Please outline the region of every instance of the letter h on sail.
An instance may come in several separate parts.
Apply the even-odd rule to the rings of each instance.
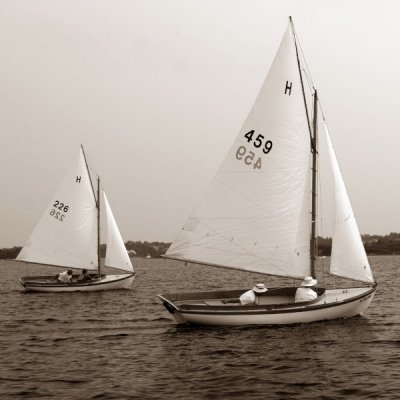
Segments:
[[[286,81],[286,85],[284,94],[288,94],[290,97],[292,86],[292,82],[290,82],[290,85],[288,81]]]

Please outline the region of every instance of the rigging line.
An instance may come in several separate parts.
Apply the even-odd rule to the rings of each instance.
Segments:
[[[316,148],[315,141],[316,139],[314,129],[312,132],[310,129],[310,133],[311,147],[312,153],[314,153],[318,155],[318,149]],[[317,93],[315,90],[313,97],[314,97],[313,102],[318,101],[318,97],[316,94]],[[315,105],[312,109],[312,117],[314,121],[314,113]],[[317,105],[318,107],[318,102]],[[316,98],[317,100],[315,100]],[[314,133],[314,137],[313,135]],[[318,117],[318,114],[317,115]],[[318,124],[317,125],[318,127]]]
[[[96,191],[93,185],[91,170],[93,173],[94,176],[95,174],[95,178],[99,180],[99,176],[95,169],[91,166],[89,166],[89,161],[90,161],[82,144],[81,143],[81,147],[85,163],[87,171],[89,178],[89,180],[94,198],[96,203],[96,207],[99,207],[99,203],[100,199],[98,199],[96,195]]]
[[[309,89],[311,94],[312,94],[315,89],[314,87],[310,76],[307,72],[305,68],[302,68],[302,69],[304,73],[305,78],[306,77]]]
[[[323,109],[322,104],[319,97],[318,98],[318,104],[323,120],[325,124],[326,125],[327,125],[326,123],[326,119]]]
[[[306,71],[309,78],[311,82],[312,87],[315,91],[315,89],[311,76],[310,70],[307,63],[299,38],[296,31],[294,27],[294,25],[292,22],[292,26],[295,38],[298,43],[300,51],[302,58],[303,61],[307,71]]]
[[[291,17],[289,17],[290,23],[292,28],[293,38],[296,56],[298,67],[299,76],[302,90],[303,98],[305,109],[306,116],[309,130],[311,145],[313,151],[312,129],[311,128],[307,101],[304,89],[304,84],[303,80],[301,64],[299,56],[297,43],[295,34],[294,29],[294,25],[292,21]]]
[[[81,147],[83,151],[85,156],[85,160],[88,171],[90,172],[97,177],[99,176],[99,174],[95,168],[93,163],[89,156],[84,149],[83,145],[81,143]]]

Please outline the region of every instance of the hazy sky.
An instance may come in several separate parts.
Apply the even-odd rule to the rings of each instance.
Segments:
[[[400,230],[400,100],[400,2],[380,0],[293,1],[275,0],[78,0],[0,0],[0,184],[0,247],[24,244],[54,193],[82,143],[101,177],[124,240],[172,241],[205,190],[238,132],[266,75],[291,14],[322,103],[340,164],[361,232],[383,234]]]

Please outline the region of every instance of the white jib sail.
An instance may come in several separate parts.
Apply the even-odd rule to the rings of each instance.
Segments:
[[[107,229],[106,242],[107,248],[105,262],[105,266],[112,267],[124,270],[129,272],[133,272],[133,267],[122,238],[114,217],[111,209],[108,202],[105,192],[103,190],[103,195],[107,220]]]
[[[374,280],[367,256],[362,242],[361,237],[351,205],[330,137],[327,126],[324,123],[327,144],[333,176],[335,204],[335,210],[334,231],[332,239],[332,246],[330,272],[333,274],[360,281],[369,282],[374,282]]]
[[[97,209],[82,149],[80,149],[79,157],[69,170],[57,192],[49,204],[26,244],[18,256],[16,260],[74,268],[86,268],[92,270],[97,269]]]
[[[194,211],[166,253],[167,257],[287,277],[302,278],[310,273],[310,139],[292,29],[289,24],[267,77],[253,106],[233,145],[227,155],[200,204]]]

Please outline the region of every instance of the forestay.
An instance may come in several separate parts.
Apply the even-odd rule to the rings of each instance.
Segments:
[[[335,197],[335,211],[334,232],[332,238],[332,246],[330,272],[333,274],[360,281],[373,283],[374,279],[372,273],[366,253],[362,242],[360,234],[344,182],[335,154],[328,130],[326,125],[324,124],[327,145],[333,176],[333,181]]]
[[[57,192],[38,223],[28,241],[19,254],[16,260],[74,268],[86,268],[92,270],[97,270],[97,212],[96,203],[82,149],[77,160],[72,165]]]
[[[310,135],[303,96],[292,28],[289,24],[271,68],[249,115],[199,206],[194,211],[166,253],[166,257],[288,277],[302,278],[310,273]]]
[[[111,209],[108,202],[105,192],[103,190],[103,195],[107,220],[107,231],[106,242],[107,248],[105,260],[105,266],[112,267],[124,270],[129,272],[133,272],[133,267],[122,238],[114,217]]]

